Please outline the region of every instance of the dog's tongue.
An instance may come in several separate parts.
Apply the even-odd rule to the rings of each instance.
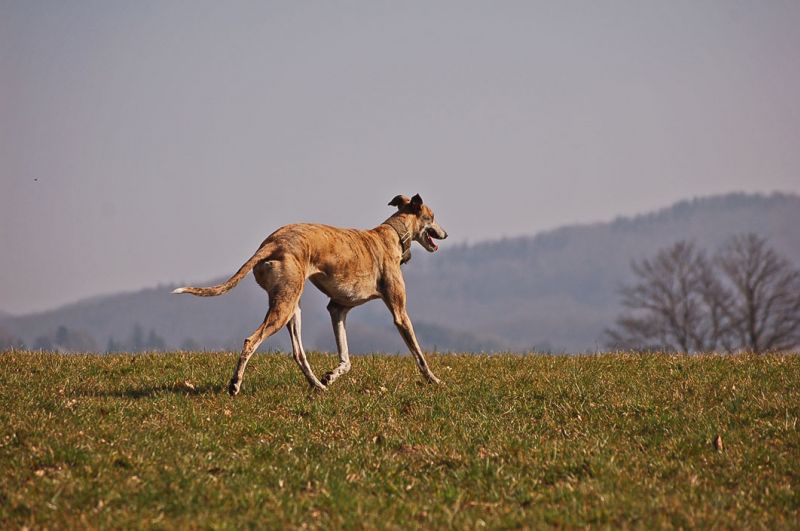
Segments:
[[[431,231],[427,231],[425,235],[426,237],[428,242],[432,245],[434,252],[438,250],[438,246],[435,242]]]

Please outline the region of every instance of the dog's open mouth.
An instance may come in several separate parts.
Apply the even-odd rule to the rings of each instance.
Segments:
[[[433,251],[437,251],[438,247],[433,240],[432,236],[435,236],[435,233],[431,230],[429,229],[425,231],[424,236],[425,240],[429,247],[433,249]]]

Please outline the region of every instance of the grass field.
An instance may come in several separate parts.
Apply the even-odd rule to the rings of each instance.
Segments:
[[[296,365],[285,355],[258,355],[250,362],[241,395],[231,399],[224,390],[235,360],[231,353],[88,356],[8,352],[0,357],[0,528],[150,527],[165,528],[320,527],[390,528],[429,527],[655,526],[799,528],[800,520],[800,360],[799,356],[727,356],[607,355],[586,357],[430,355],[432,370],[448,384],[441,387],[422,384],[410,356],[355,357],[352,370],[323,394],[310,393]],[[312,355],[312,364],[319,375],[337,363],[333,356]],[[718,451],[712,441],[719,434],[723,443]]]

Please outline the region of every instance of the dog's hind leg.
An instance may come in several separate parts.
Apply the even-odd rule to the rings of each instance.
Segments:
[[[294,311],[293,315],[287,325],[292,344],[294,360],[297,362],[312,388],[321,390],[325,390],[326,386],[317,379],[310,366],[302,345],[301,332],[301,311],[298,305]]]
[[[326,373],[322,378],[322,384],[329,385],[340,376],[350,370],[351,366],[347,342],[345,326],[347,314],[351,308],[336,303],[332,300],[327,307],[331,317],[334,332],[336,340],[340,363],[334,370]]]
[[[231,396],[235,396],[239,392],[245,368],[251,356],[262,342],[285,325],[292,316],[292,309],[297,306],[302,290],[302,283],[299,289],[277,291],[270,294],[270,307],[263,322],[244,342],[243,348],[235,368],[228,390]]]

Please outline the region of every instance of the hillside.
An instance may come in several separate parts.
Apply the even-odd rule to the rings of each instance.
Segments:
[[[751,231],[766,236],[778,250],[800,265],[800,197],[793,195],[759,195],[733,194],[680,202],[657,212],[597,224],[569,226],[527,237],[518,237],[467,245],[450,246],[445,241],[441,251],[431,256],[415,245],[412,260],[404,269],[409,296],[409,311],[425,350],[485,351],[511,349],[515,350],[592,351],[603,347],[602,330],[611,324],[619,310],[617,288],[630,279],[630,260],[648,255],[680,239],[694,239],[700,246],[712,249],[732,234]],[[1,327],[32,347],[39,336],[55,334],[60,325],[81,334],[74,343],[85,345],[89,335],[99,350],[104,350],[111,340],[120,345],[131,344],[135,324],[157,344],[169,348],[239,349],[242,339],[260,323],[266,310],[266,296],[249,276],[233,292],[213,300],[171,296],[169,291],[180,282],[140,291],[86,300],[48,312],[0,319]],[[347,319],[352,352],[406,352],[383,303],[375,301],[353,311]],[[308,349],[335,350],[324,298],[310,285],[302,299],[304,340]],[[288,334],[280,333],[261,348],[288,348]],[[231,273],[245,257],[231,257]],[[447,227],[456,235],[458,227]]]

